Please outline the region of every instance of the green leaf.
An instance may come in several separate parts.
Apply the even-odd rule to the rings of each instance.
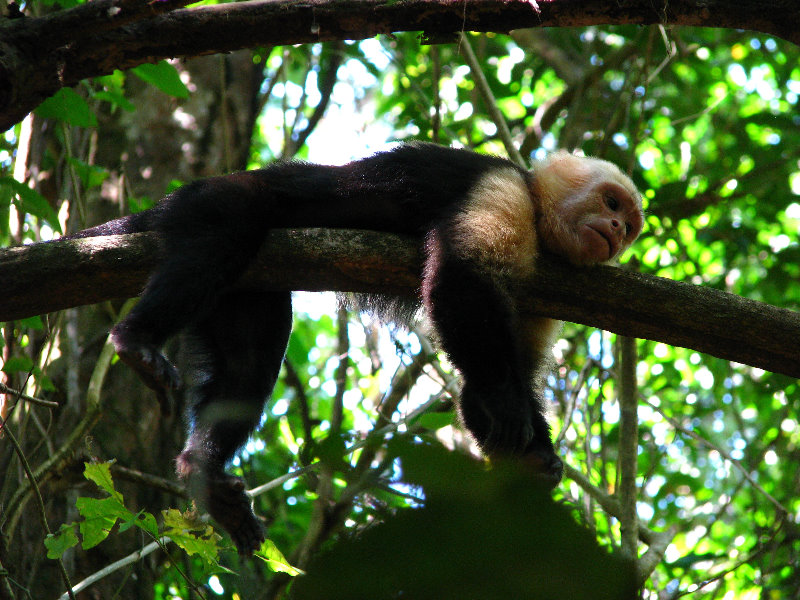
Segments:
[[[164,533],[177,545],[190,555],[197,555],[208,565],[216,571],[233,573],[228,569],[218,563],[219,550],[219,544],[222,538],[219,534],[215,533],[212,526],[198,519],[196,513],[192,512],[182,513],[176,509],[162,510],[162,517],[164,521]]]
[[[33,362],[28,356],[14,356],[10,358],[3,364],[2,371],[6,373],[25,373],[30,372],[33,368]]]
[[[444,412],[442,413],[427,413],[420,415],[418,419],[417,418],[414,424],[432,430],[437,430],[453,424],[453,414],[449,412]]]
[[[132,515],[132,518],[121,523],[119,528],[120,532],[126,531],[128,529],[133,526],[139,527],[154,538],[159,537],[159,531],[157,522],[154,515],[145,511],[141,511],[135,515]]]
[[[84,477],[88,480],[92,481],[101,488],[107,492],[121,504],[123,503],[123,495],[115,489],[110,471],[111,462],[95,463],[85,463]]]
[[[48,550],[47,557],[53,559],[61,558],[66,550],[77,545],[78,541],[74,523],[62,524],[58,532],[46,536],[44,543]]]
[[[185,514],[176,509],[170,509],[162,511],[162,518],[164,519],[165,533],[169,534],[171,532],[177,530],[192,530],[198,528],[199,520],[191,513]]]
[[[95,165],[91,165],[78,159],[70,157],[68,160],[75,170],[76,173],[80,178],[85,188],[90,189],[90,188],[100,186],[109,174],[107,170],[101,167]]]
[[[108,537],[117,520],[129,520],[133,518],[132,513],[123,506],[116,498],[110,497],[101,499],[86,498],[82,497],[77,499],[76,506],[84,519],[79,525],[81,534],[83,538],[82,547],[86,549],[92,548]]]
[[[37,315],[37,316],[30,317],[23,319],[19,320],[19,326],[32,329],[39,331],[43,331],[44,327],[41,317]]]
[[[20,182],[9,176],[0,177],[0,188],[10,188],[12,197],[15,195],[19,198],[18,206],[19,210],[45,220],[52,228],[60,233],[61,229],[57,214],[44,196]]]
[[[109,91],[99,91],[92,96],[97,100],[101,100],[109,102],[112,106],[121,108],[128,112],[133,112],[137,107],[121,94]]]
[[[266,540],[254,555],[264,561],[273,572],[282,572],[294,577],[305,573],[303,571],[291,565],[288,561],[277,548],[271,540]]]
[[[146,63],[138,66],[131,70],[135,74],[144,81],[156,87],[166,94],[179,98],[187,98],[189,95],[189,91],[180,79],[179,74],[174,66],[162,60],[159,63],[153,64]]]
[[[78,127],[93,127],[97,125],[96,117],[86,101],[71,88],[63,88],[46,100],[35,109],[35,114],[41,117],[59,120]]]
[[[331,468],[338,470],[347,471],[347,465],[343,458],[346,452],[346,447],[344,437],[336,434],[332,434],[316,443],[316,448],[317,456]]]

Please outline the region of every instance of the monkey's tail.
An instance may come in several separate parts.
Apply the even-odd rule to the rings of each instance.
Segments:
[[[152,230],[149,211],[126,216],[65,236],[59,239],[74,239],[103,236],[145,232]]]

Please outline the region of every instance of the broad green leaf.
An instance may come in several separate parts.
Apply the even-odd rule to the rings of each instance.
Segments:
[[[141,511],[135,515],[132,515],[132,518],[121,523],[119,528],[120,532],[125,531],[133,526],[139,527],[156,539],[159,535],[159,531],[157,522],[155,518],[151,513],[145,511]]]
[[[453,424],[453,414],[449,412],[442,413],[427,413],[423,414],[413,423],[434,431]]]
[[[1,370],[6,373],[23,373],[30,372],[33,368],[33,363],[29,356],[14,356],[6,360]]]
[[[0,188],[5,188],[10,189],[13,202],[13,195],[17,196],[19,199],[17,206],[19,210],[45,220],[54,230],[61,232],[61,228],[59,223],[57,214],[45,197],[29,187],[25,184],[14,179],[12,176],[0,177]]]
[[[32,329],[39,331],[43,330],[44,326],[41,317],[37,315],[32,317],[26,318],[19,321],[20,326]]]
[[[212,526],[199,520],[193,512],[182,513],[176,509],[162,510],[162,517],[165,525],[164,532],[172,541],[190,555],[197,555],[215,571],[232,572],[218,563],[219,549],[219,544],[222,538],[219,534],[215,533]]]
[[[305,573],[303,571],[291,565],[271,540],[266,540],[255,554],[259,558],[264,561],[271,570],[275,572],[282,572],[294,577]]]
[[[174,66],[165,61],[161,61],[155,64],[146,63],[138,66],[131,70],[135,74],[141,79],[150,84],[156,87],[166,94],[179,98],[187,98],[189,95],[189,91],[180,79],[178,72]]]
[[[110,472],[110,468],[111,462],[97,463],[90,463],[86,462],[84,474],[85,478],[93,482],[112,496],[121,504],[123,503],[123,495],[115,489],[112,476]]]
[[[108,91],[102,91],[95,93],[93,97],[97,100],[104,100],[108,102],[113,106],[118,106],[128,112],[133,112],[136,108],[125,96],[119,93]]]
[[[47,557],[53,559],[61,558],[64,552],[68,549],[77,545],[79,541],[76,532],[74,523],[62,524],[58,532],[52,534],[48,534],[44,541],[45,546],[48,550]]]
[[[130,520],[134,516],[116,498],[110,497],[102,499],[84,498],[77,498],[76,505],[79,512],[84,518],[79,525],[81,534],[83,538],[82,547],[87,550],[97,545],[107,537],[118,520]]]
[[[107,170],[98,166],[89,164],[76,158],[70,157],[69,162],[73,167],[80,179],[86,189],[99,186],[107,178],[109,174]]]
[[[78,127],[95,127],[97,123],[96,117],[86,101],[71,88],[63,88],[39,105],[34,112],[41,117],[59,120]]]
[[[194,513],[185,514],[176,509],[170,509],[162,511],[162,517],[164,521],[165,530],[180,530],[185,529],[190,530],[198,528],[199,521],[196,516],[192,516]]]

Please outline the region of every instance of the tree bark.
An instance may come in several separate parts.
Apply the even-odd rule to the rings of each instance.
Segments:
[[[607,266],[578,268],[543,255],[533,277],[515,285],[513,292],[523,313],[547,316],[602,328],[623,335],[665,342],[793,377],[800,377],[800,313],[744,298],[715,289],[683,283]],[[157,260],[158,242],[154,234],[148,233],[37,244],[0,251],[0,281],[4,281],[4,292],[0,300],[0,322],[138,294]],[[253,267],[245,276],[242,283],[277,289],[316,291],[331,290],[416,296],[422,256],[419,240],[369,231],[317,230],[274,230],[269,234]]]
[[[381,0],[257,0],[188,8],[175,8],[189,3],[183,0],[143,3],[130,0],[99,0],[42,17],[0,20],[0,131],[5,130],[62,87],[75,85],[81,80],[165,58],[196,56],[264,45],[275,45],[364,38],[400,31],[422,31],[426,39],[446,39],[460,31],[508,31],[527,27],[574,26],[625,24],[672,24],[745,29],[764,32],[800,45],[800,5],[794,0],[677,0],[655,4],[646,0],[611,2],[603,0],[561,0],[536,2],[531,0],[411,0],[400,2]]]

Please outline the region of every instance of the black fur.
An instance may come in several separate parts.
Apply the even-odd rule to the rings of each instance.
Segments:
[[[178,189],[149,211],[81,232],[78,237],[150,230],[161,233],[164,255],[133,312],[113,330],[117,351],[165,401],[167,389],[179,387],[181,378],[159,350],[167,339],[180,332],[187,332],[195,362],[190,380],[192,433],[178,461],[179,472],[190,480],[213,517],[229,531],[241,553],[250,553],[264,538],[239,481],[224,474],[224,467],[258,424],[264,403],[274,387],[290,330],[291,314],[289,294],[230,290],[248,266],[270,228],[293,227],[359,228],[440,238],[436,257],[430,256],[424,284],[426,305],[446,352],[462,374],[464,383],[460,409],[464,422],[484,450],[491,454],[525,457],[554,482],[561,477],[561,464],[553,450],[538,391],[532,388],[531,358],[520,336],[516,310],[497,275],[474,263],[454,256],[448,248],[448,222],[463,208],[471,190],[492,170],[514,168],[529,182],[530,174],[503,159],[426,144],[407,145],[338,167],[292,162],[277,162],[263,169],[195,182]]]

